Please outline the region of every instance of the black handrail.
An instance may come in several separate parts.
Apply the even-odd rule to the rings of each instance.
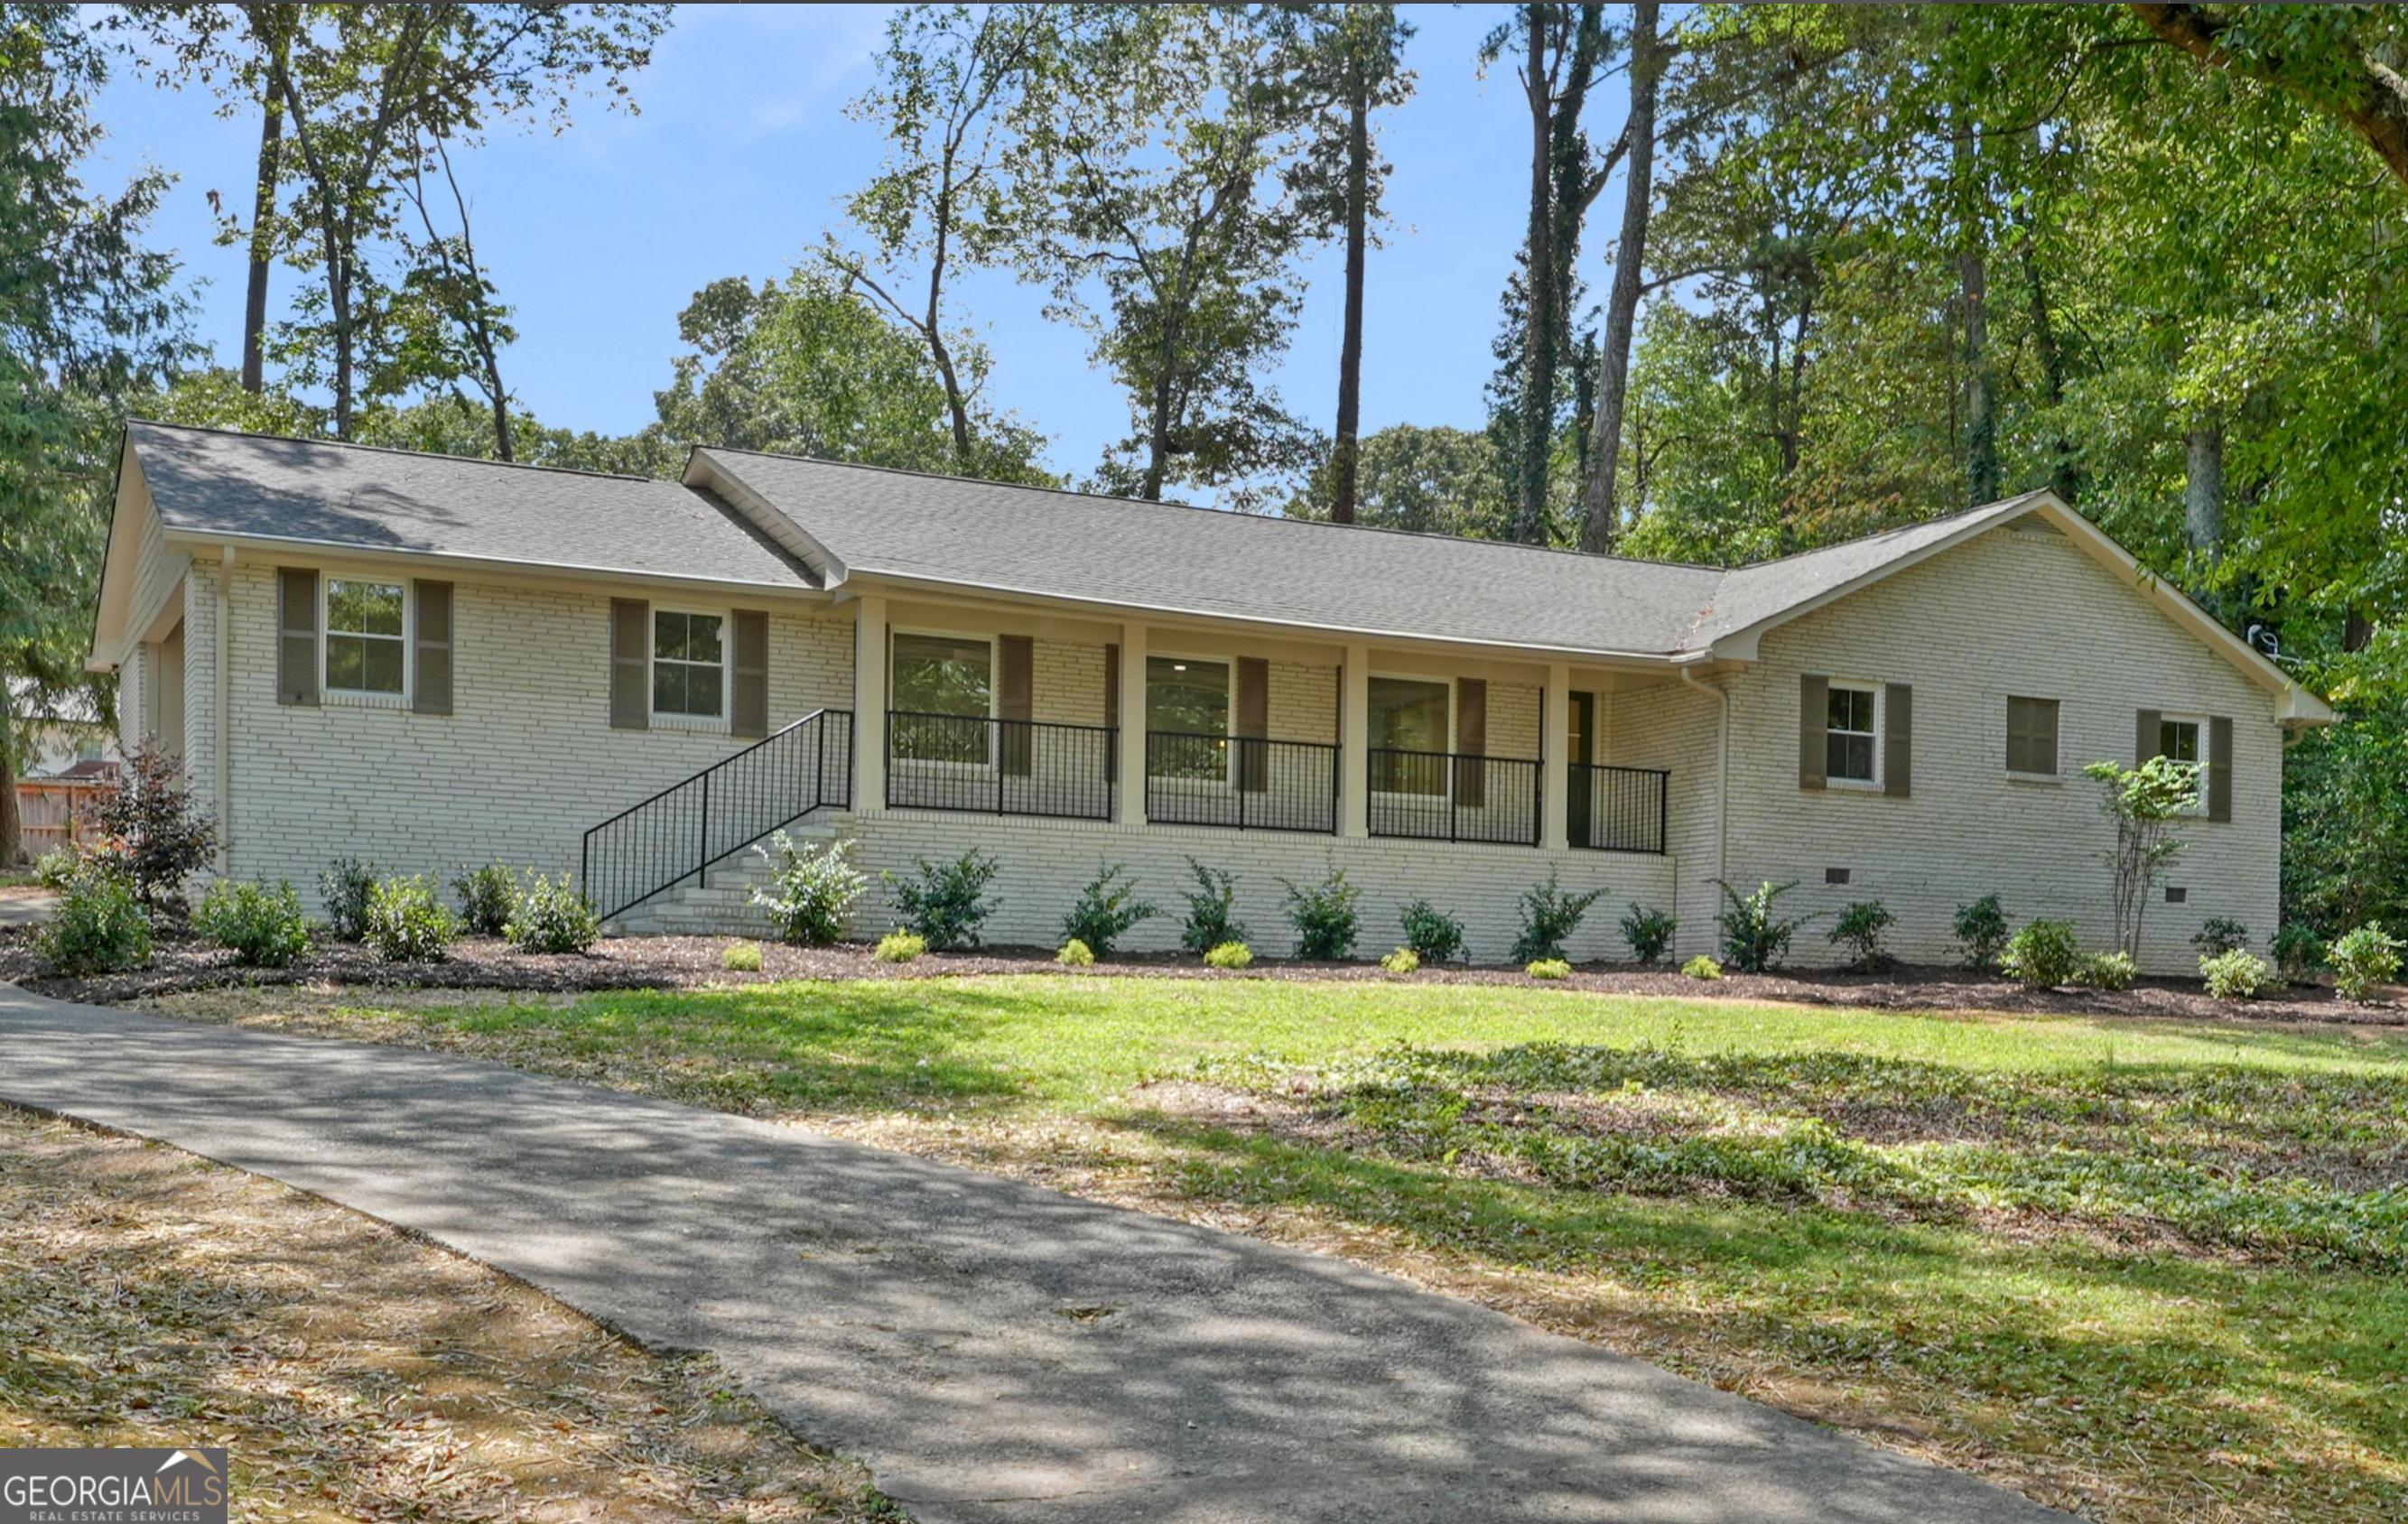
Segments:
[[[1535,759],[1372,747],[1367,755],[1368,828],[1371,836],[1537,846],[1541,839],[1541,762]]]
[[[1337,831],[1341,754],[1337,744],[1189,732],[1148,731],[1146,738],[1146,815],[1149,822],[1331,834]]]
[[[1110,726],[929,712],[891,711],[887,718],[885,805],[891,807],[986,813],[1106,820],[1112,818],[1117,729]]]
[[[1667,849],[1669,815],[1669,774],[1668,770],[1576,763],[1570,769],[1570,847],[1662,855]]]
[[[848,808],[852,802],[853,714],[845,709],[818,710],[588,829],[582,844],[580,882],[602,919],[609,919],[691,877],[698,883],[712,865],[759,839],[821,808]]]

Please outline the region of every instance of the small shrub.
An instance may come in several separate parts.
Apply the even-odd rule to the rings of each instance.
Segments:
[[[2235,947],[2220,953],[2200,957],[2200,970],[2209,994],[2219,1000],[2253,1000],[2273,982],[2273,970],[2270,965],[2243,947]]]
[[[1088,948],[1090,964],[1096,956],[1109,955],[1123,935],[1136,925],[1157,914],[1157,906],[1137,899],[1133,883],[1123,881],[1123,865],[1099,866],[1098,874],[1086,884],[1064,923],[1065,937]]]
[[[1885,931],[1895,924],[1895,916],[1881,900],[1852,902],[1842,911],[1827,940],[1833,945],[1847,947],[1853,955],[1852,967],[1870,972],[1886,966],[1891,961],[1882,946]]]
[[[1229,941],[1219,944],[1208,950],[1202,957],[1207,966],[1220,970],[1242,970],[1250,966],[1254,957],[1250,948],[1244,942]]]
[[[1993,970],[2010,937],[2010,927],[1999,894],[1991,893],[1958,908],[1952,921],[1952,928],[1964,952],[1965,966],[1978,971]]]
[[[1526,975],[1534,980],[1554,981],[1569,978],[1572,970],[1570,962],[1560,958],[1542,958],[1527,962],[1525,970]]]
[[[500,935],[517,905],[519,888],[515,872],[504,864],[494,863],[471,870],[465,865],[450,884],[460,904],[460,915],[465,930],[474,935]]]
[[[724,949],[722,956],[723,969],[729,971],[759,972],[764,965],[764,953],[760,944],[752,942],[733,942]]]
[[[79,867],[79,860],[74,853],[61,846],[43,853],[35,864],[36,881],[41,887],[55,891],[64,891],[74,878]]]
[[[1181,945],[1188,953],[1201,955],[1226,943],[1245,942],[1248,928],[1233,914],[1235,876],[1227,871],[1207,868],[1192,855],[1185,858],[1198,887],[1182,893],[1190,910],[1182,928]]]
[[[1589,908],[1607,891],[1602,886],[1579,894],[1565,894],[1560,888],[1556,872],[1553,868],[1545,884],[1532,886],[1521,896],[1522,927],[1509,956],[1513,961],[1526,963],[1537,960],[1560,961],[1565,957],[1564,942],[1575,932]]]
[[[2289,923],[2279,927],[2272,944],[2275,964],[2285,979],[2294,985],[2307,985],[2323,963],[2325,943],[2313,929],[2300,923]]]
[[[913,961],[925,952],[928,944],[924,937],[908,931],[895,931],[883,936],[875,946],[873,956],[877,962],[902,964]]]
[[[461,929],[458,917],[438,900],[431,884],[423,875],[392,876],[378,881],[369,895],[365,918],[365,940],[374,945],[384,962],[442,962]]]
[[[1722,965],[1709,955],[1699,954],[1693,956],[1683,964],[1681,971],[1687,977],[1700,981],[1720,980],[1723,976]]]
[[[2190,940],[2191,945],[2200,953],[2202,959],[2216,957],[2246,947],[2249,940],[2246,927],[2233,918],[2209,917]]]
[[[1351,956],[1357,935],[1357,905],[1361,890],[1347,883],[1343,869],[1333,869],[1324,880],[1308,887],[1282,879],[1287,890],[1288,918],[1297,935],[1296,956],[1301,958],[1333,960]]]
[[[902,880],[890,872],[882,874],[892,904],[899,911],[907,927],[931,948],[943,951],[979,946],[979,928],[995,906],[982,899],[985,888],[999,870],[996,859],[974,847],[943,865],[931,865],[925,857],[916,858],[917,880]]]
[[[503,935],[519,952],[540,955],[561,955],[585,952],[600,935],[600,922],[592,902],[578,889],[572,877],[564,871],[555,881],[538,873],[529,875],[503,928]]]
[[[752,903],[766,911],[780,940],[806,945],[824,945],[841,940],[853,907],[867,887],[867,878],[851,861],[849,843],[840,841],[811,847],[800,846],[782,829],[774,833],[767,846],[756,844],[752,851],[770,865],[771,885],[752,891]]]
[[[1672,915],[1654,908],[1643,908],[1633,901],[1619,924],[1634,960],[1644,965],[1660,961],[1670,943],[1677,929],[1677,922]]]
[[[1096,956],[1086,942],[1074,937],[1067,941],[1058,951],[1054,960],[1057,964],[1068,967],[1090,967],[1096,961]]]
[[[102,834],[116,842],[123,870],[141,903],[147,906],[173,899],[184,880],[208,863],[216,846],[217,829],[210,813],[194,800],[179,758],[146,742],[130,750],[118,775],[98,793],[93,815]]]
[[[1796,931],[1803,925],[1803,918],[1782,918],[1773,910],[1780,896],[1797,887],[1796,882],[1776,885],[1768,881],[1744,897],[1726,882],[1716,879],[1726,897],[1727,907],[1722,915],[1723,962],[1743,973],[1761,973],[1776,967],[1786,955]]]
[[[240,883],[220,880],[206,892],[192,920],[194,929],[216,945],[234,952],[238,964],[256,967],[287,967],[306,956],[310,944],[309,930],[297,896],[288,882],[271,888],[263,883]]]
[[[2118,949],[2084,955],[2071,982],[2082,986],[2107,992],[2122,991],[2129,987],[2137,976],[2137,965],[2130,956]]]
[[[2072,924],[2060,920],[2036,919],[2014,934],[2004,947],[2000,962],[2003,970],[2031,989],[2047,989],[2071,983],[2082,970],[2083,956]]]
[[[1398,947],[1382,957],[1379,965],[1387,972],[1398,975],[1406,975],[1418,971],[1422,964],[1422,956],[1412,947]]]
[[[71,878],[49,922],[36,935],[36,950],[44,968],[51,973],[71,976],[122,971],[142,966],[149,958],[152,942],[149,916],[129,881],[120,873],[85,871]]]
[[[356,942],[366,940],[368,901],[381,874],[375,864],[344,856],[334,860],[318,877],[325,922],[329,931],[337,940]]]
[[[2371,922],[2358,927],[2333,941],[2327,949],[2327,960],[2334,973],[2336,990],[2343,998],[2355,1001],[2366,1001],[2397,974],[2401,965],[2401,944],[2377,923]]]
[[[1402,910],[1400,923],[1405,941],[1404,949],[1415,955],[1416,968],[1422,961],[1440,964],[1462,960],[1465,936],[1461,924],[1439,911],[1426,899],[1416,899]]]

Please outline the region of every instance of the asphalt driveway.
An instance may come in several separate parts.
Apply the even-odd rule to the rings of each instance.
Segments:
[[[137,1133],[302,1187],[457,1247],[654,1346],[708,1348],[803,1436],[869,1463],[879,1486],[924,1521],[1611,1520],[2016,1521],[2063,1517],[1971,1477],[1919,1463],[1598,1348],[1348,1264],[806,1132],[424,1052],[241,1031],[47,1000],[0,985],[0,1099]]]

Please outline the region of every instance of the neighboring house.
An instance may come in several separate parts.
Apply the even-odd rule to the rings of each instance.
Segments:
[[[43,700],[31,679],[16,679],[9,683],[9,735],[21,747],[21,768],[15,783],[20,828],[19,851],[29,859],[81,835],[97,792],[116,772],[122,755],[113,726],[84,694]]]
[[[2110,828],[2082,765],[2165,753],[2200,764],[2205,784],[2187,854],[2148,915],[2145,964],[2187,971],[2203,918],[2238,918],[2262,948],[2276,925],[2281,753],[2287,732],[2330,720],[2327,706],[2046,492],[1817,552],[1726,571],[1236,514],[702,448],[681,484],[139,424],[128,427],[92,660],[120,672],[123,728],[173,745],[224,826],[223,870],[302,886],[338,855],[433,873],[488,859],[580,873],[607,913],[628,927],[741,926],[746,844],[782,821],[846,836],[873,872],[982,848],[1001,864],[988,941],[1052,944],[1082,883],[1118,862],[1166,913],[1130,936],[1137,949],[1173,945],[1188,858],[1232,871],[1258,948],[1286,951],[1283,884],[1342,868],[1362,891],[1362,951],[1393,945],[1401,907],[1421,897],[1465,922],[1475,957],[1503,957],[1534,883],[1607,891],[1570,947],[1578,958],[1623,955],[1616,919],[1632,901],[1674,913],[1681,956],[1714,946],[1717,883],[1799,882],[1799,962],[1830,962],[1828,913],[1856,899],[1886,901],[1902,956],[1947,959],[1956,908],[1998,891],[2014,917],[2070,916],[2093,945],[2108,941]],[[874,892],[858,926],[887,923]]]

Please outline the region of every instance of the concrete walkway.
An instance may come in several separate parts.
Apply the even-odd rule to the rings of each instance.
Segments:
[[[142,1134],[304,1188],[458,1247],[655,1346],[708,1348],[802,1435],[870,1464],[880,1486],[923,1521],[1262,1521],[1713,1520],[2006,1521],[2061,1517],[1987,1484],[1911,1460],[1594,1347],[1341,1262],[1105,1206],[914,1157],[437,1054],[240,1031],[46,1000],[0,985],[0,1098]]]

